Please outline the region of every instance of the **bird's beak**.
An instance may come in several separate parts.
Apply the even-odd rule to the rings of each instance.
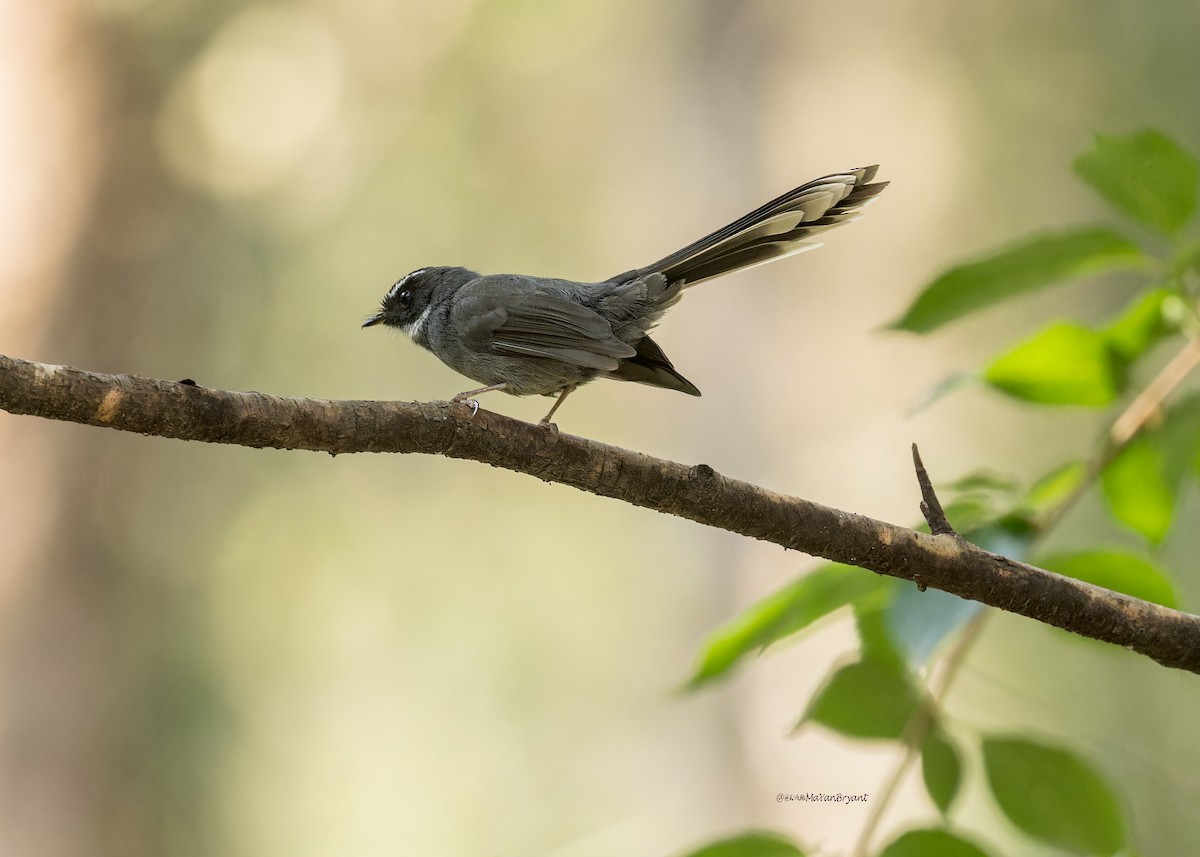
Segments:
[[[369,318],[362,324],[362,328],[370,327],[382,323],[384,319],[383,313],[379,313]]]

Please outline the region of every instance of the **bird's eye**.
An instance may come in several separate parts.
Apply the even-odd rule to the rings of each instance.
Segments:
[[[411,304],[413,297],[412,291],[409,289],[402,289],[396,296],[396,300],[399,305],[403,307],[407,307]]]

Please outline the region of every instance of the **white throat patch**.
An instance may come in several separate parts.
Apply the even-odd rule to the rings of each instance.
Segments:
[[[432,304],[431,302],[415,320],[405,325],[401,326],[401,330],[415,343],[420,344],[425,325],[432,309]]]

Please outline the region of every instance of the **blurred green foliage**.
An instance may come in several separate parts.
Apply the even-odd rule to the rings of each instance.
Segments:
[[[713,843],[691,853],[688,857],[804,857],[804,852],[780,836],[768,833],[749,833]]]
[[[960,533],[982,547],[1068,576],[1169,607],[1180,603],[1172,574],[1149,554],[1170,536],[1182,484],[1200,479],[1200,420],[1196,396],[1176,394],[1189,373],[1200,364],[1200,268],[1194,248],[1180,233],[1196,213],[1197,159],[1159,131],[1140,131],[1125,135],[1099,135],[1093,149],[1076,158],[1076,171],[1116,212],[1149,232],[1140,241],[1117,228],[1093,227],[1033,239],[950,270],[926,286],[894,328],[925,334],[968,314],[1077,276],[1131,268],[1142,272],[1141,285],[1121,315],[1102,327],[1056,320],[988,362],[976,379],[994,390],[1036,407],[1123,405],[1087,461],[1058,462],[1028,488],[992,472],[975,473],[950,485],[949,517]],[[842,565],[824,565],[756,604],[711,635],[691,686],[710,683],[728,674],[743,657],[796,634],[841,607],[852,606],[862,643],[862,660],[835,668],[814,695],[802,720],[851,738],[899,741],[921,758],[924,786],[947,825],[964,776],[961,757],[942,715],[943,699],[960,658],[988,613],[942,593],[920,592]],[[1127,812],[1113,785],[1078,753],[1025,737],[976,735],[987,785],[999,810],[1028,838],[1073,854],[1117,855],[1132,850]],[[1112,523],[1141,537],[1141,551],[1110,547],[1104,531],[1090,533],[1091,544],[1069,553],[1038,554],[1040,544],[1084,494],[1101,492]],[[991,853],[945,829],[906,832],[877,853],[881,855],[984,855]],[[925,662],[938,647],[948,650],[940,688],[930,687]],[[1157,346],[1174,351],[1176,358],[1144,387],[1133,382],[1154,367]]]

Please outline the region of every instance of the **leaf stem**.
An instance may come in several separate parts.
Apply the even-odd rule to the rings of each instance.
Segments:
[[[885,785],[879,800],[874,803],[871,813],[865,823],[852,853],[856,857],[866,857],[867,850],[887,808],[894,797],[904,777],[919,753],[924,739],[934,724],[936,710],[958,673],[973,642],[977,639],[990,612],[985,610],[977,613],[965,627],[964,631],[945,658],[945,665],[936,689],[931,688],[926,702],[918,710],[907,724],[901,739],[905,746],[904,756]]]
[[[1187,343],[1134,399],[1115,420],[1107,433],[1106,443],[1098,455],[1089,464],[1077,487],[1060,503],[1051,509],[1038,524],[1038,532],[1044,533],[1052,529],[1087,491],[1117,454],[1131,441],[1159,414],[1166,399],[1200,364],[1200,339],[1189,339]]]
[[[1185,346],[1135,398],[1114,423],[1109,433],[1109,445],[1118,449],[1130,441],[1159,412],[1165,400],[1200,363],[1200,340],[1190,338]]]

